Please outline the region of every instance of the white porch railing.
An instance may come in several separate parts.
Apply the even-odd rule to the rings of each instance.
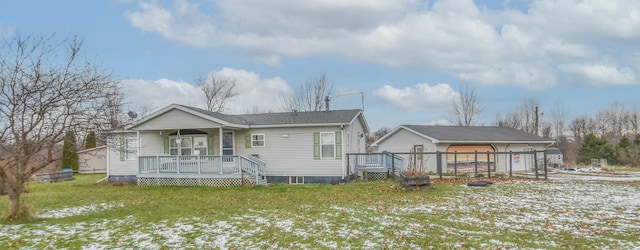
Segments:
[[[236,155],[230,156],[225,155],[221,156],[207,155],[202,156],[139,156],[138,173],[143,174],[197,174],[220,175],[229,175],[247,173],[256,177],[256,183],[260,183],[266,174],[266,163],[254,157],[248,157]]]

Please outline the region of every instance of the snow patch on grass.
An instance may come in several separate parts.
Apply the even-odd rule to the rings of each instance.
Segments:
[[[85,249],[128,249],[132,248],[155,249],[166,247],[172,249],[316,249],[321,248],[338,249],[402,249],[455,248],[498,249],[575,248],[567,245],[578,239],[591,248],[640,249],[640,240],[629,240],[618,235],[640,236],[640,186],[618,183],[574,182],[523,182],[514,184],[496,184],[483,188],[464,188],[454,197],[446,198],[444,202],[433,203],[416,196],[397,204],[383,203],[367,206],[354,203],[349,205],[305,206],[296,211],[254,210],[222,220],[187,218],[176,221],[141,222],[130,216],[121,219],[97,220],[76,223],[0,225],[0,244],[7,245],[14,241],[16,248],[36,249],[63,248],[77,243]],[[58,218],[93,213],[123,206],[116,204],[99,204],[89,206],[47,211],[40,218]]]
[[[36,215],[37,218],[54,219],[69,217],[88,214],[108,210],[115,208],[120,208],[125,206],[121,204],[114,204],[102,203],[100,204],[95,204],[84,206],[73,207],[65,208],[54,210],[44,210]]]

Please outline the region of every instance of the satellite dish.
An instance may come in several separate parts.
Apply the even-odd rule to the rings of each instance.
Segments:
[[[138,117],[138,114],[137,113],[133,111],[129,111],[127,114],[131,119],[134,119]]]

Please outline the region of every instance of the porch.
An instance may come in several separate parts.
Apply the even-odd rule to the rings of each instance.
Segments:
[[[347,163],[348,173],[351,178],[358,179],[362,179],[375,180],[387,178],[390,175],[394,175],[398,176],[403,170],[404,162],[404,158],[390,153],[347,153]]]
[[[255,157],[238,155],[200,155],[178,156],[158,156],[139,156],[137,177],[139,186],[175,185],[178,186],[227,186],[250,185],[266,185],[266,163]]]

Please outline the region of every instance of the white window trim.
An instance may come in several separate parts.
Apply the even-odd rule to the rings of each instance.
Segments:
[[[320,135],[320,159],[336,159],[336,149],[335,132],[320,132],[319,137]],[[333,148],[333,156],[331,157],[324,157],[323,155],[324,150],[323,146],[326,145],[330,145],[332,144],[323,144],[323,139],[322,141],[323,135],[324,134],[331,134],[333,139],[334,140],[332,150]]]
[[[251,134],[251,147],[265,147],[266,145],[266,137],[264,133],[257,133],[255,134]],[[254,135],[261,136],[262,136],[262,140],[254,140]],[[261,141],[263,142],[263,144],[262,146],[258,146],[254,144],[254,142],[258,142]]]
[[[204,135],[190,135],[182,136],[184,135],[179,136],[175,135],[173,136],[169,136],[169,142],[173,139],[179,139],[177,138],[183,139],[187,138],[190,139],[191,143],[190,148],[192,154],[188,156],[196,156],[192,153],[194,153],[196,147],[195,144],[195,138],[198,137],[202,137],[206,139],[204,140],[208,140],[207,136],[203,134]],[[169,145],[169,155],[171,152],[171,150],[176,149],[178,150],[178,155],[172,155],[175,156],[182,156],[182,149],[186,149],[188,147],[183,147],[183,143],[182,143],[177,147],[171,147],[171,145]],[[205,154],[203,155],[206,155],[209,149],[209,145],[205,145]]]
[[[132,161],[137,160],[138,149],[137,145],[137,138],[133,137],[125,137],[124,142],[124,160],[127,161]],[[133,141],[132,145],[134,145],[133,148],[128,147],[130,146],[129,141]]]
[[[299,185],[304,184],[304,176],[289,176],[289,184],[294,185]],[[295,182],[293,181],[294,179],[295,181]]]

